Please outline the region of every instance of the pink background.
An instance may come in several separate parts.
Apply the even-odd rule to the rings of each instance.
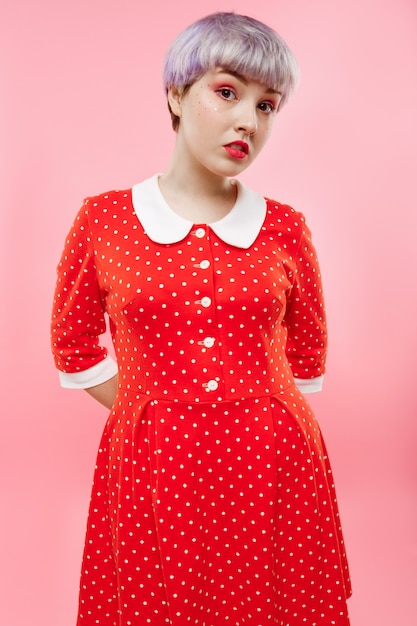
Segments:
[[[1,516],[0,619],[1,626],[73,626],[75,618],[79,569],[95,453],[107,412],[83,393],[60,389],[49,349],[49,318],[56,266],[67,230],[84,197],[110,188],[125,187],[165,168],[174,142],[160,80],[162,57],[172,37],[192,20],[214,10],[245,12],[274,26],[294,49],[302,69],[302,83],[296,95],[278,118],[272,139],[254,167],[241,177],[247,184],[305,212],[314,233],[324,275],[331,342],[324,393],[311,398],[331,452],[355,588],[351,608],[352,626],[416,626],[417,545],[416,462],[416,321],[417,5],[415,0],[264,0],[150,2],[135,0],[2,0],[0,10],[1,82],[1,207],[0,219],[2,431],[0,457],[3,512]]]

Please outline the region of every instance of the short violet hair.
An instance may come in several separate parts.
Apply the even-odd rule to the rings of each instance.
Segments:
[[[283,39],[272,29],[256,19],[231,12],[218,12],[202,18],[190,25],[175,38],[166,54],[163,71],[164,86],[167,92],[170,85],[183,93],[209,70],[219,67],[235,72],[250,80],[255,80],[281,93],[280,108],[285,103],[297,85],[299,76],[297,62],[293,54]],[[178,130],[179,118],[171,112],[172,122],[174,130]]]

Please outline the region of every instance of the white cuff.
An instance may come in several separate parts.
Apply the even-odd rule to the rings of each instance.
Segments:
[[[117,364],[112,357],[108,357],[84,371],[72,373],[59,372],[60,383],[63,388],[82,389],[90,388],[105,382],[115,376],[118,371]]]
[[[319,392],[322,390],[324,377],[323,375],[310,379],[295,378],[295,383],[297,387],[301,393],[306,394]]]

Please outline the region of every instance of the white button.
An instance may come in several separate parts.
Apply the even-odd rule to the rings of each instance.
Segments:
[[[199,265],[200,268],[203,269],[207,269],[210,265],[210,261],[208,260],[202,260]]]
[[[209,307],[211,304],[211,298],[207,296],[206,296],[201,299],[201,305],[205,308]]]
[[[215,380],[209,380],[207,384],[207,389],[211,391],[213,391],[217,390],[218,386],[219,386],[217,381]]]
[[[213,346],[215,342],[215,338],[211,337],[206,337],[203,341],[204,346],[208,348],[214,347]]]
[[[197,228],[195,232],[195,234],[197,238],[203,238],[205,235],[205,229],[203,228]]]

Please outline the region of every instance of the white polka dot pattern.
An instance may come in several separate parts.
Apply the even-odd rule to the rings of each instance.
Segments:
[[[216,625],[348,626],[346,599],[351,592],[330,466],[317,423],[303,395],[296,389],[293,376],[308,379],[324,374],[326,333],[319,272],[315,252],[302,214],[268,199],[266,220],[254,244],[246,250],[225,244],[206,224],[196,224],[184,240],[170,245],[156,244],[146,235],[133,210],[130,191],[108,193],[88,200],[73,225],[59,267],[52,328],[54,357],[59,370],[70,373],[84,371],[107,356],[97,337],[105,330],[104,312],[108,313],[119,367],[119,392],[100,444],[91,503],[81,581],[79,625]]]

